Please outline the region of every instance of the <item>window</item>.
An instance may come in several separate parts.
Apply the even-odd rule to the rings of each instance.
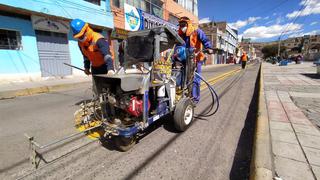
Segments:
[[[0,29],[0,49],[4,49],[17,50],[21,49],[21,35],[18,31],[6,30]]]
[[[100,0],[84,0],[86,1],[100,6]]]
[[[120,0],[112,0],[112,5],[116,7],[120,8],[121,2],[120,4]]]
[[[179,19],[175,16],[171,14],[169,14],[169,20],[168,21],[173,24],[178,25],[179,24],[178,21]]]
[[[160,18],[164,17],[163,16],[163,12],[162,5],[163,7],[163,2],[159,0],[142,0],[141,3],[141,9],[146,12],[150,14],[154,15]]]
[[[119,8],[123,8],[124,6],[124,2],[125,4],[126,0],[112,0],[112,5]]]

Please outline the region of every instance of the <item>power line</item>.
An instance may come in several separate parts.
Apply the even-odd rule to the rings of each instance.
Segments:
[[[287,24],[287,25],[281,33],[279,37],[279,41],[280,40],[282,35],[288,30],[291,25],[292,25],[297,21],[301,14],[305,9],[310,1],[311,0],[306,0],[304,4],[299,10],[299,11],[296,15],[293,21],[292,22]]]
[[[288,23],[286,27],[283,30],[280,35],[278,39],[278,56],[280,56],[281,40],[281,36],[288,30],[291,25],[295,23],[300,16],[302,12],[303,11],[305,10],[307,6],[310,1],[311,0],[306,0],[305,2],[299,10],[299,11],[296,15],[294,19],[291,23]]]

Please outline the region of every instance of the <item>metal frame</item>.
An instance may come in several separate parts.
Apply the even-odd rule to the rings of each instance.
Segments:
[[[28,138],[29,142],[29,148],[31,152],[30,160],[31,162],[35,167],[37,169],[41,161],[42,160],[47,163],[47,162],[43,157],[39,151],[39,150],[47,148],[65,141],[73,138],[79,135],[83,135],[83,133],[86,133],[94,129],[101,127],[103,125],[99,125],[94,127],[93,127],[81,132],[75,133],[67,136],[61,139],[59,139],[44,145],[40,145],[37,141],[36,142],[33,136],[29,136],[28,134],[24,134],[25,137]]]

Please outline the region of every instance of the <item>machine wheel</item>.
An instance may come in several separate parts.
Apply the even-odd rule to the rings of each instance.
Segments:
[[[120,136],[116,136],[115,138],[114,136],[114,143],[118,150],[123,151],[121,152],[125,152],[129,150],[136,144],[136,140],[135,137],[128,137],[130,138]]]
[[[175,109],[173,119],[174,117],[174,122],[175,128],[179,131],[184,131],[188,128],[191,123],[193,119],[194,111],[194,107],[192,101],[188,98],[182,98],[177,104]]]

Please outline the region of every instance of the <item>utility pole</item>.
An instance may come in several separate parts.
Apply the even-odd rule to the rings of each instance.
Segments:
[[[280,51],[281,41],[281,37],[279,35],[278,44],[278,58],[280,55]]]

